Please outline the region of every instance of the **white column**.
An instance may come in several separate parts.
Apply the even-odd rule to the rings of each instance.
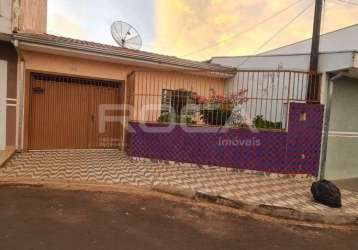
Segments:
[[[7,88],[7,62],[2,60],[0,60],[0,150],[4,150],[6,146],[6,108]]]
[[[24,93],[23,95],[24,89],[24,78],[25,80],[24,71],[24,62],[20,59],[22,58],[18,57],[17,74],[17,103],[16,130],[16,149],[18,150],[22,150],[23,148],[23,141],[24,135],[23,131],[24,123],[23,124],[24,118],[23,120],[24,109],[23,104],[24,106]],[[21,141],[18,139],[21,138]]]

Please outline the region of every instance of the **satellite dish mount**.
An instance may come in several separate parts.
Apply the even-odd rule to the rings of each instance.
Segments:
[[[115,21],[111,26],[111,33],[113,38],[120,47],[123,48],[139,50],[142,46],[142,41],[141,37],[136,29],[129,24],[125,22],[121,21]]]

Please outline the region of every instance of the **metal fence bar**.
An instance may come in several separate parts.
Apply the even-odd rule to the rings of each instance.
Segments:
[[[319,102],[319,100],[307,100],[308,82],[313,81],[319,84],[319,76],[299,71],[249,70],[240,70],[231,78],[224,78],[212,75],[198,74],[190,74],[182,72],[166,71],[144,71],[134,72],[135,77],[133,90],[134,106],[135,114],[132,120],[144,122],[184,123],[207,126],[218,126],[241,127],[254,126],[265,129],[287,129],[288,106],[290,102],[303,102],[314,101]],[[160,110],[142,110],[146,105],[159,106]],[[313,95],[318,97],[318,92]]]

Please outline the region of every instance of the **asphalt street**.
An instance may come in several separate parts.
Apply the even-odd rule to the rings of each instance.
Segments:
[[[203,205],[199,202],[173,198],[169,199],[163,194],[147,195],[143,193],[112,193],[58,190],[28,187],[6,187],[0,187],[0,250],[57,250],[83,249],[87,250],[98,249],[108,250],[129,249],[169,249],[173,250],[186,249],[216,249],[306,249],[324,250],[335,249],[358,249],[358,232],[353,230],[324,229],[289,225],[285,223],[265,221],[222,209],[218,206],[213,207]]]

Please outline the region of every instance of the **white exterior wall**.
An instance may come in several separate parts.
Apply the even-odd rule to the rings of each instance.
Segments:
[[[358,24],[351,26],[332,32],[321,35],[320,44],[320,51],[323,52],[346,51],[358,51]],[[303,41],[302,41],[289,45],[269,51],[263,53],[260,55],[272,55],[289,54],[310,53],[312,39],[308,39]]]
[[[290,99],[295,102],[300,102],[304,100],[307,91],[308,81],[308,77],[301,74],[275,73],[245,74],[241,72],[235,78],[227,80],[225,88],[227,93],[234,93],[238,90],[247,89],[249,98],[285,99]],[[310,54],[299,54],[297,55],[281,55],[265,56],[261,55],[248,57],[219,57],[211,59],[213,63],[229,66],[236,67],[240,70],[260,71],[261,70],[284,71],[297,71],[308,72],[309,68]],[[322,73],[321,84],[321,99],[322,103],[326,103],[326,72],[344,69],[348,69],[354,67],[352,59],[356,58],[356,53],[350,52],[339,52],[337,53],[324,53],[320,55],[319,72]],[[265,119],[274,122],[282,122],[285,126],[287,113],[287,101],[282,100],[270,101],[263,101],[249,100],[245,107],[246,111],[253,120],[255,114],[261,113]],[[253,83],[253,86],[247,86],[247,82]]]
[[[0,60],[0,150],[4,150],[6,146],[6,108],[7,88],[7,62],[2,60]]]
[[[227,66],[236,67],[242,70],[286,70],[309,71],[310,54],[293,54],[289,55],[259,55],[255,56],[223,57],[214,57],[211,61],[212,63],[219,64]],[[356,58],[356,53],[351,51],[341,52],[321,53],[319,60],[319,72],[322,73],[344,69],[348,69],[353,67],[354,59],[358,61]]]
[[[247,96],[249,99],[243,106],[247,117],[252,121],[256,115],[262,115],[264,119],[273,122],[282,122],[284,128],[286,128],[286,123],[288,100],[299,102],[305,100],[307,86],[308,84],[308,74],[289,72],[281,72],[247,71],[249,72],[241,71],[233,78],[226,81],[225,92],[227,96],[237,93],[241,90],[247,90]]]
[[[278,70],[278,69],[282,70],[286,69],[291,70],[306,71],[309,67],[309,55],[305,54],[301,55],[293,55],[271,56],[261,56],[259,55],[255,56],[223,57],[216,57],[212,59],[212,63],[219,64],[227,66],[236,67],[243,70]]]
[[[280,71],[288,70],[288,71],[292,70],[308,72],[309,70],[310,54],[293,54],[291,55],[261,55],[246,57],[214,57],[211,62],[217,64],[234,67],[238,67],[239,70],[282,70]],[[322,103],[325,103],[326,97],[326,72],[336,71],[346,69],[354,68],[355,62],[358,62],[358,57],[356,52],[333,52],[331,53],[321,53],[319,60],[319,72],[323,74],[321,85],[321,97]],[[281,84],[279,92],[279,96],[283,96],[286,92],[285,88],[288,88],[288,83],[285,83],[285,86]],[[296,91],[296,94],[305,92],[307,84],[301,84]],[[226,88],[230,89],[236,88],[237,85],[229,86],[233,84],[233,80],[228,80]],[[274,89],[278,83],[273,82],[272,85]],[[271,91],[275,91],[273,88]]]
[[[0,0],[0,33],[11,34],[12,30],[11,25],[12,27],[11,15],[12,17],[12,1],[10,0]]]
[[[298,100],[304,98],[305,92],[307,85],[307,79],[302,79],[302,83],[297,86],[290,86],[290,74],[281,74],[281,78],[276,77],[274,73],[265,73],[258,76],[250,76],[252,77],[257,77],[249,82],[258,82],[253,87],[245,86],[246,77],[239,77],[238,75],[233,79],[227,80],[226,85],[226,90],[229,92],[233,90],[243,88],[249,90],[248,97],[253,98],[257,97],[270,99],[275,98],[283,99],[294,98]],[[220,64],[227,66],[236,67],[240,70],[288,70],[305,71],[309,66],[309,55],[286,55],[282,56],[262,56],[240,57],[217,57],[212,59],[212,63]],[[274,122],[282,122],[284,128],[286,127],[287,105],[287,101],[261,101],[258,103],[254,100],[250,100],[246,106],[247,112],[251,113],[252,110],[257,111],[263,115],[264,119]],[[291,77],[296,77],[299,75],[295,76],[291,75]]]
[[[342,179],[358,178],[358,156],[357,152],[358,144],[358,103],[357,99],[358,91],[358,79],[347,78],[337,79],[334,86],[329,134],[327,153],[326,178],[331,180]]]

